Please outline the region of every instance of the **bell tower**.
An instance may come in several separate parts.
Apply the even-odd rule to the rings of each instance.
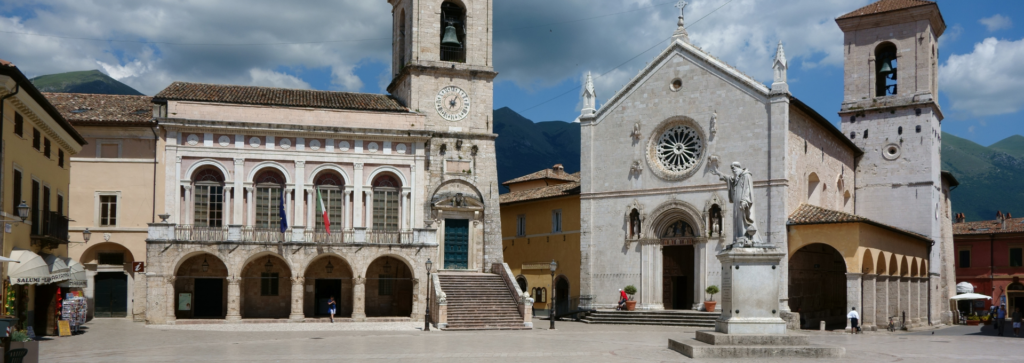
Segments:
[[[393,79],[386,91],[414,112],[425,116],[425,129],[433,134],[430,141],[422,145],[426,163],[417,172],[425,185],[423,199],[429,202],[424,206],[425,228],[438,228],[442,256],[436,256],[443,269],[464,269],[490,272],[492,264],[503,262],[498,195],[500,191],[497,177],[492,117],[493,113],[493,81],[496,76],[492,61],[492,0],[387,0],[393,7]],[[468,246],[460,247],[454,244],[467,242],[447,240],[456,233],[446,234],[446,228],[470,228],[458,233],[468,235]],[[466,202],[443,206],[438,204],[458,194]],[[468,257],[457,261],[454,251],[468,251]]]
[[[873,220],[927,236],[937,244],[930,251],[929,266],[933,277],[937,276],[942,263],[940,257],[942,243],[953,243],[942,239],[944,195],[941,176],[941,123],[943,116],[938,100],[937,74],[938,42],[946,27],[937,4],[931,1],[917,0],[881,0],[837,18],[836,22],[844,33],[844,99],[839,112],[842,132],[864,151],[856,165],[855,213]]]

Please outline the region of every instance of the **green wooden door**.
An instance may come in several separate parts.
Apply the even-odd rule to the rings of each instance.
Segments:
[[[445,228],[444,269],[468,269],[468,245],[469,221],[464,219],[445,219]]]

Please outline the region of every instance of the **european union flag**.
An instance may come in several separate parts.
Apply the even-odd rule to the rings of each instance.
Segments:
[[[280,232],[283,233],[288,229],[288,225],[287,218],[285,210],[284,195],[283,189],[279,197],[279,206],[280,228]]]

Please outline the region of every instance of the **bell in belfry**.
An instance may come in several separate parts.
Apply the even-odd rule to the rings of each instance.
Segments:
[[[879,71],[880,74],[884,75],[888,75],[892,73],[893,71],[888,60],[884,60],[881,67]]]
[[[444,36],[441,43],[442,46],[457,47],[461,47],[461,44],[458,39],[456,32],[456,28],[450,23],[446,27]]]

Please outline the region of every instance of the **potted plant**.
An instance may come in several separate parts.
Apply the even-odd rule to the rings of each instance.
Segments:
[[[977,315],[973,314],[970,314],[966,319],[967,325],[970,326],[976,326],[980,324],[980,319]]]
[[[712,299],[714,295],[720,292],[720,291],[717,285],[711,285],[706,288],[705,293],[711,296],[710,300],[704,301],[704,306],[706,311],[710,312],[714,312],[717,302]]]
[[[37,363],[39,360],[39,342],[31,339],[28,335],[26,330],[16,330],[12,332],[10,340],[11,340],[10,347],[12,349],[19,349],[23,348],[28,350],[28,354],[22,360],[23,363]]]
[[[992,323],[992,321],[989,315],[984,315],[980,316],[981,323],[984,325],[991,325]]]
[[[632,285],[629,285],[624,288],[624,292],[628,295],[628,299],[626,303],[626,307],[627,311],[634,311],[635,309],[636,301],[634,301],[634,295],[637,291],[636,287]]]

